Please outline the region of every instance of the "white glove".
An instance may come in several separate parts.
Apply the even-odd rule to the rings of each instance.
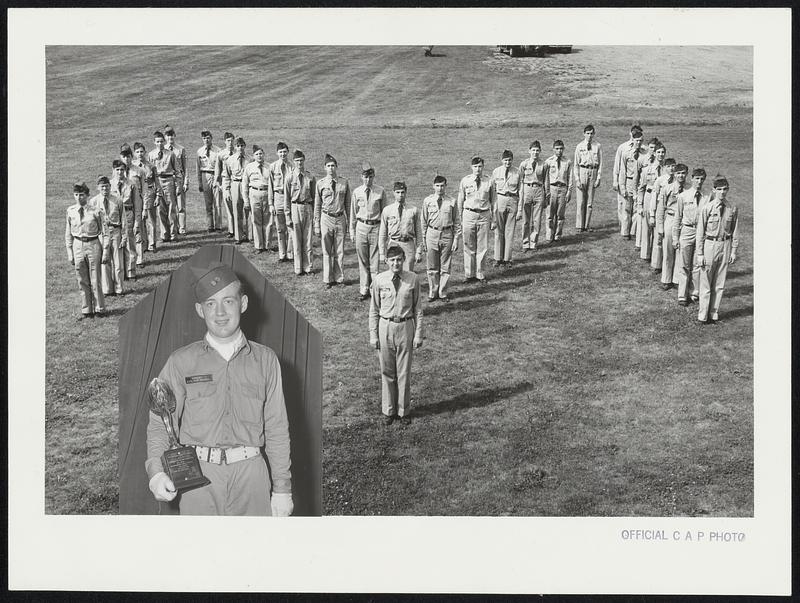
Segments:
[[[177,494],[174,484],[165,472],[159,472],[150,479],[149,484],[149,488],[157,501],[168,502],[174,499]]]
[[[271,506],[272,516],[281,517],[287,517],[291,515],[293,511],[293,501],[291,493],[272,493]]]

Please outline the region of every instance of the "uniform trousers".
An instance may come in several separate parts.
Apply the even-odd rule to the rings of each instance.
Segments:
[[[143,211],[142,244],[152,251],[155,251],[158,226],[158,210],[155,205],[156,195],[155,187],[145,188],[143,196]]]
[[[206,486],[182,492],[180,496],[179,507],[181,515],[224,515],[271,516],[270,494],[271,486],[266,463],[263,457],[257,456],[236,463],[219,465],[200,460],[200,464],[203,474],[212,482]]]
[[[73,239],[72,245],[74,265],[82,299],[82,313],[105,312],[105,301],[101,283],[101,270],[102,246],[98,239],[83,242],[79,239]]]
[[[359,290],[362,295],[368,293],[372,280],[372,276],[378,274],[379,270],[379,252],[378,245],[379,225],[371,225],[358,221],[356,221],[355,244],[359,267]]]
[[[251,239],[252,229],[250,222],[250,209],[249,205],[245,206],[243,197],[241,193],[241,182],[233,181],[231,184],[231,207],[235,209],[234,220],[234,240],[241,241],[246,238]]]
[[[106,263],[103,263],[101,269],[103,294],[108,295],[114,292],[118,293],[122,293],[123,289],[122,285],[123,281],[123,268],[122,266],[123,256],[121,247],[122,235],[121,227],[109,226],[109,246],[106,250]]]
[[[561,186],[551,185],[550,190],[550,202],[548,208],[547,239],[552,241],[556,237],[560,238],[562,234],[565,217],[567,201],[567,186]]]
[[[645,192],[640,205],[641,216],[640,214],[639,230],[637,234],[637,243],[640,247],[640,258],[644,260],[650,260],[653,248],[654,230],[649,221],[649,209],[651,193]]]
[[[293,226],[293,235],[292,239],[294,250],[294,270],[296,274],[306,273],[310,273],[312,269],[312,254],[313,210],[313,205],[309,203],[291,203],[291,215]]]
[[[226,214],[228,234],[236,236],[236,212],[232,197],[232,193],[227,199],[223,193],[223,198]],[[232,190],[233,188],[233,183],[232,184]]]
[[[176,187],[176,203],[178,222],[179,234],[185,234],[186,230],[186,196],[187,192],[183,187],[183,175],[176,175],[175,177]],[[178,187],[181,192],[177,193]]]
[[[699,277],[699,267],[696,261],[696,253],[695,228],[691,227],[683,226],[680,233],[678,260],[680,263],[678,275],[678,301],[688,301],[690,295],[694,299],[699,295],[698,291]]]
[[[271,215],[268,202],[268,191],[264,190],[259,190],[251,188],[249,192],[250,207],[253,225],[253,244],[254,248],[263,250],[268,248],[268,243],[267,236]]]
[[[623,236],[630,236],[631,232],[633,205],[633,194],[626,190],[623,191],[617,195],[618,205],[618,218],[620,226],[620,234]]]
[[[426,257],[428,282],[429,286],[429,295],[443,297],[445,293],[446,286],[450,277],[450,268],[452,256],[453,228],[447,227],[441,231],[428,226],[425,239],[427,250]]]
[[[378,331],[380,347],[378,353],[380,362],[382,379],[382,413],[388,416],[396,414],[402,417],[410,413],[411,367],[413,352],[413,343],[415,328],[415,319],[397,323],[381,318]]]
[[[213,173],[203,172],[201,175],[203,182],[203,196],[205,205],[206,217],[207,229],[216,229],[220,228],[221,223],[219,190],[217,186]]]
[[[723,294],[727,273],[731,252],[731,239],[724,241],[712,241],[706,240],[703,245],[703,251],[706,267],[699,267],[699,299],[698,320],[705,321],[709,319],[717,320],[720,305]]]
[[[122,247],[123,262],[126,277],[131,277],[135,276],[135,264],[137,261],[141,262],[141,225],[137,230],[136,223],[141,224],[141,213],[137,221],[135,214],[138,213],[132,208],[124,210],[126,225],[126,231],[124,234],[124,243]]]
[[[536,246],[541,228],[542,214],[544,209],[545,197],[543,187],[538,185],[531,185],[523,183],[522,188],[523,227],[522,230],[522,249],[532,249]]]
[[[344,283],[343,266],[345,227],[345,215],[334,217],[324,213],[321,214],[320,225],[323,271],[323,283]]]
[[[489,211],[475,212],[464,209],[462,217],[464,252],[464,263],[465,277],[470,278],[476,277],[480,279],[484,279],[483,264],[488,247],[488,236],[490,220]]]
[[[162,242],[176,236],[178,231],[177,214],[177,200],[175,178],[160,178],[159,181],[163,194],[159,208],[159,215],[161,223],[161,236]]]
[[[497,261],[511,261],[516,223],[516,216],[518,208],[518,197],[498,194],[497,199],[496,214],[496,227],[494,241],[494,259]]]
[[[679,268],[676,261],[676,251],[673,244],[673,240],[671,235],[674,221],[675,219],[674,215],[666,214],[664,218],[664,235],[662,239],[662,259],[661,282],[665,284],[672,283],[677,284]]]
[[[279,257],[281,259],[288,258],[293,259],[293,244],[291,238],[291,230],[287,226],[287,216],[292,209],[286,207],[285,196],[283,193],[274,193],[274,203],[276,211],[273,219],[277,236]]]
[[[588,168],[577,166],[578,183],[576,190],[576,229],[583,230],[589,228],[592,213],[592,209],[595,192],[595,183],[597,176],[595,168]]]

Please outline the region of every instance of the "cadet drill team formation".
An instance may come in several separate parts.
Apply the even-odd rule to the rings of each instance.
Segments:
[[[268,164],[264,148],[254,144],[249,159],[244,138],[225,132],[225,149],[214,145],[210,131],[201,131],[202,146],[197,150],[195,172],[205,208],[207,232],[225,231],[235,245],[251,242],[256,253],[278,251],[278,262],[292,262],[295,276],[312,275],[312,235],[319,237],[322,253],[322,279],[325,290],[344,283],[344,238],[354,243],[359,267],[359,300],[370,300],[369,319],[370,345],[379,350],[383,384],[383,414],[385,423],[410,421],[410,371],[413,350],[423,344],[421,290],[414,268],[425,256],[429,302],[446,301],[452,256],[462,238],[465,283],[483,283],[489,230],[494,231],[493,267],[512,267],[517,222],[522,221],[521,252],[530,253],[563,239],[567,205],[576,194],[576,232],[591,231],[592,209],[605,162],[593,125],[587,125],[572,157],[565,156],[563,140],[554,140],[550,157],[542,161],[540,141],[530,143],[529,156],[515,168],[512,151],[503,151],[498,167],[485,177],[482,157],[471,158],[471,173],[458,180],[456,196],[447,195],[447,178],[437,174],[420,206],[408,204],[405,181],[394,181],[390,192],[375,183],[375,171],[368,161],[361,165],[361,185],[353,189],[347,179],[337,175],[338,161],[330,154],[324,155],[324,176],[318,179],[306,168],[304,154],[279,141],[275,160]],[[709,195],[701,192],[707,175],[702,167],[693,168],[688,184],[689,167],[668,156],[664,143],[653,137],[643,149],[643,129],[636,124],[630,128],[630,139],[617,147],[611,170],[621,236],[634,242],[638,255],[658,273],[664,291],[676,287],[678,305],[698,304],[697,322],[704,324],[717,321],[729,263],[736,261],[738,242],[738,210],[728,199],[728,179],[717,174]],[[84,182],[73,185],[75,204],[67,208],[65,240],[69,262],[74,266],[82,298],[82,319],[105,314],[105,296],[124,294],[124,280],[136,278],[136,270],[145,266],[145,255],[187,234],[186,207],[190,169],[185,148],[177,144],[175,129],[167,126],[153,134],[154,149],[147,153],[143,143],[124,144],[111,164],[112,175],[97,177],[95,197]],[[390,268],[381,273],[382,262]]]

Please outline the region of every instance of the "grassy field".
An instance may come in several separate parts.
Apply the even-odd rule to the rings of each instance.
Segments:
[[[752,156],[751,53],[744,49],[684,48],[680,74],[645,69],[664,52],[633,56],[628,48],[577,48],[574,54],[513,60],[486,47],[435,48],[439,57],[424,59],[420,48],[70,48],[50,47],[47,54],[47,230],[46,509],[48,513],[116,513],[117,320],[202,244],[226,241],[202,231],[201,197],[192,181],[188,210],[190,235],[146,257],[147,265],[124,297],[110,298],[108,319],[77,323],[80,296],[63,247],[63,215],[71,200],[71,181],[107,173],[120,143],[141,140],[150,148],[152,130],[169,122],[191,154],[200,144],[199,131],[209,127],[219,140],[226,129],[271,149],[279,138],[305,151],[310,169],[319,175],[326,151],[338,157],[341,174],[357,185],[360,161],[370,159],[381,185],[405,177],[411,202],[419,205],[437,171],[447,176],[453,193],[473,154],[482,154],[492,169],[506,147],[521,161],[532,138],[541,140],[545,148],[558,136],[573,150],[585,122],[595,123],[609,163],[632,121],[643,123],[646,138],[656,134],[679,161],[729,176],[732,199],[741,210],[742,243],[738,261],[730,272],[719,325],[701,328],[694,323],[695,309],[677,307],[675,292],[662,293],[652,272],[617,233],[615,196],[610,189],[610,166],[595,200],[594,233],[574,234],[574,202],[569,206],[565,240],[534,254],[518,254],[512,270],[487,270],[488,283],[479,287],[462,284],[462,253],[455,255],[451,303],[425,305],[426,342],[414,359],[414,422],[408,428],[381,426],[379,363],[367,344],[366,305],[357,301],[357,259],[349,241],[345,253],[347,287],[323,291],[320,276],[296,280],[288,266],[241,249],[324,335],[324,511],[328,514],[555,515],[695,515],[748,516],[753,514],[753,389]],[[632,58],[642,63],[641,78],[631,76],[629,100],[618,73]],[[173,85],[166,87],[150,75],[168,72]],[[684,85],[702,88],[703,94],[682,93]]]

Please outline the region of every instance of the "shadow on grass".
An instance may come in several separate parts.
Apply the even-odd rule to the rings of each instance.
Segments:
[[[738,286],[729,288],[725,288],[723,295],[723,299],[729,299],[734,298],[741,295],[753,295],[754,289],[752,285],[743,286]]]
[[[457,411],[486,406],[513,396],[519,393],[530,390],[533,386],[532,382],[524,381],[516,384],[498,388],[487,388],[466,392],[462,394],[430,404],[417,406],[414,410],[415,414],[419,416],[431,415]]]
[[[485,284],[476,283],[472,284],[463,283],[451,289],[451,299],[460,299],[508,291],[514,288],[527,286],[534,281],[533,277],[518,280],[518,277],[537,274],[564,268],[568,265],[564,261],[545,264],[539,263],[533,263],[525,265],[515,265],[513,268],[491,274],[492,278]],[[442,306],[443,308],[458,305],[451,302]],[[471,305],[478,304],[472,300]],[[469,304],[462,304],[466,307]]]
[[[753,316],[753,305],[749,305],[747,306],[729,311],[724,311],[724,308],[720,313],[720,318],[724,321],[727,319],[731,319],[740,317]],[[724,303],[724,297],[723,300]]]
[[[438,301],[434,302],[428,302],[425,307],[424,312],[424,317],[436,316],[440,314],[448,314],[459,311],[470,310],[483,306],[490,306],[507,300],[507,296],[497,296],[492,298],[482,299],[463,299],[455,301],[445,302]]]

